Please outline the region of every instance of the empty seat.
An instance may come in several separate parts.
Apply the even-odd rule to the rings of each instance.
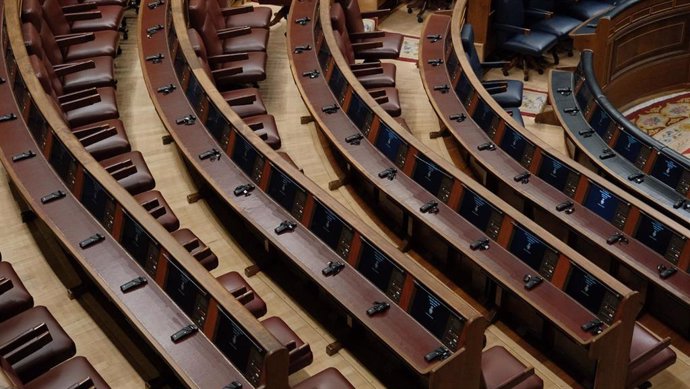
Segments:
[[[1,322],[32,307],[34,302],[33,299],[10,264],[6,262],[0,262],[0,322]]]
[[[224,55],[221,43],[215,35],[215,29],[210,23],[206,32],[193,29],[188,30],[190,42],[201,62],[204,69],[215,83],[219,90],[227,90],[239,84],[255,83],[266,79],[266,53],[260,52],[237,53],[233,55]]]
[[[103,389],[108,389],[110,388],[100,375],[88,361],[83,357],[79,356],[60,364],[52,369],[27,383],[23,384],[21,379],[17,376],[13,368],[1,357],[0,362],[8,382],[18,389],[57,389],[82,388],[79,384],[83,384],[84,388]],[[2,379],[0,376],[0,387],[2,387]]]
[[[179,219],[176,216],[160,192],[156,190],[147,191],[134,196],[136,201],[168,231],[171,232],[177,230],[180,225]]]
[[[64,92],[68,93],[90,87],[96,87],[113,86],[116,84],[113,73],[113,58],[108,56],[102,56],[86,58],[72,62],[66,62],[60,51],[54,38],[51,34],[46,34],[42,37],[38,32],[33,24],[25,22],[22,26],[22,32],[25,45],[29,54],[34,54],[41,58],[45,58],[47,63],[50,63],[54,69],[60,67],[76,67],[81,70],[74,72],[70,72],[60,77]],[[49,45],[48,50],[44,47],[44,42]]]
[[[101,166],[126,190],[133,195],[155,188],[155,181],[148,168],[141,153],[137,151],[133,151],[119,155],[100,161]]]
[[[216,34],[212,39],[222,39],[222,47],[224,53],[231,53],[261,51],[265,53],[267,46],[269,33],[267,29],[246,27],[234,28],[228,29],[225,25],[217,3],[212,3],[207,0],[190,0],[188,8],[190,24],[194,28],[203,36],[207,34]]]
[[[122,122],[116,118],[90,125],[72,128],[72,132],[86,150],[98,161],[131,151],[131,147]]]
[[[124,14],[124,8],[116,5],[104,5],[98,6],[94,3],[84,2],[78,5],[68,5],[63,7],[58,0],[39,0],[42,4],[43,14],[46,21],[53,33],[57,35],[63,35],[71,33],[103,31],[104,30],[118,30]]]
[[[351,43],[346,33],[341,33],[335,30],[334,37],[337,45],[349,64],[351,69],[361,84],[366,88],[390,87],[395,86],[396,76],[396,67],[394,64],[377,62],[355,63],[355,52]]]
[[[360,42],[365,43],[380,42],[381,46],[359,51],[358,54],[361,58],[368,60],[385,59],[398,59],[404,38],[401,34],[390,32],[378,31],[367,33],[364,28],[362,18],[370,16],[366,13],[362,14],[357,0],[342,0],[341,2],[346,18],[346,28],[352,42]],[[373,12],[372,15],[378,15],[385,10],[381,10]]]
[[[330,367],[308,378],[291,387],[294,389],[354,389],[354,387],[336,368]]]
[[[68,26],[56,26],[57,30],[53,30],[46,23],[42,8],[38,0],[22,0],[22,21],[33,24],[40,34],[51,34],[56,39],[61,42],[61,50],[66,59],[70,61],[78,59],[103,55],[116,56],[119,42],[119,32],[110,30],[74,34]]]
[[[272,148],[276,150],[281,147],[281,141],[273,115],[267,114],[262,115],[256,115],[244,118],[243,120],[254,132],[257,135],[267,144]]]
[[[220,93],[226,101],[237,115],[243,118],[256,115],[263,115],[267,113],[267,111],[260,94],[259,90],[255,88],[243,88],[240,89],[222,92]]]
[[[259,297],[240,274],[233,271],[222,275],[217,278],[221,285],[232,294],[257,318],[261,317],[266,314],[267,308],[264,300]],[[242,296],[249,296],[246,298]]]
[[[52,97],[58,108],[64,112],[64,116],[70,127],[76,127],[110,119],[117,119],[119,115],[116,99],[116,94],[114,89],[110,87],[92,88],[82,90],[69,93],[64,93],[61,82],[52,70],[52,66],[48,66],[35,55],[31,55],[30,60],[36,76],[41,84],[45,92]]]
[[[225,8],[221,9],[222,15],[225,17],[224,22],[226,27],[230,28],[234,28],[246,26],[254,28],[269,28],[272,12],[271,8],[265,7],[244,6],[240,7]]]
[[[260,322],[283,346],[289,350],[289,375],[309,365],[313,360],[313,355],[308,344],[303,342],[291,328],[279,317],[272,316]]]
[[[543,380],[534,374],[533,368],[528,368],[519,361],[503,347],[499,346],[495,346],[482,352],[481,366],[483,387],[487,389],[498,388],[508,383],[512,383],[511,388],[520,389],[539,389],[543,387]]]
[[[401,109],[398,92],[396,88],[392,87],[385,88],[381,88],[377,89],[369,90],[370,95],[375,99],[385,111],[393,117],[397,117],[401,115]]]
[[[46,372],[51,368],[73,356],[76,352],[75,345],[59,324],[46,308],[41,305],[30,309],[0,323],[0,354],[10,362],[17,375],[23,382],[27,382]],[[27,350],[26,355],[17,360],[13,359],[24,352],[21,350]]]
[[[676,360],[676,353],[669,347],[671,339],[660,340],[653,334],[636,322],[631,343],[629,371],[627,381],[627,387],[631,388],[635,388],[640,386],[655,375],[674,363]]]
[[[218,266],[218,259],[208,246],[201,241],[191,230],[185,228],[172,232],[172,235],[196,260],[208,270],[212,270]]]

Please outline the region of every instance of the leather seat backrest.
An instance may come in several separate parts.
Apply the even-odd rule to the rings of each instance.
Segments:
[[[211,71],[210,67],[207,61],[207,54],[205,46],[202,38],[195,29],[188,29],[188,33],[191,45],[195,52],[204,70],[212,81],[214,81]]]
[[[349,64],[355,64],[355,55],[350,42],[349,37],[346,33],[340,33],[336,31],[334,35],[335,40],[338,47],[347,60]]]
[[[206,7],[208,16],[212,21],[214,25],[218,30],[226,28],[225,19],[222,14],[222,12],[218,1],[210,1],[206,0]]]
[[[474,35],[473,28],[471,24],[465,23],[461,30],[461,37],[462,45],[468,57],[471,67],[475,74],[479,79],[483,79],[483,71],[480,59],[474,45]]]
[[[197,30],[201,30],[201,26],[203,25],[205,20],[207,16],[207,0],[190,0],[188,5],[188,9],[189,21],[191,27]]]
[[[338,3],[332,3],[330,10],[330,16],[333,29],[342,33],[347,33],[348,31],[346,24],[345,15],[342,6]]]
[[[43,5],[42,7],[44,20],[54,35],[65,35],[71,33],[71,27],[65,16],[60,3],[56,0],[43,0]]]
[[[25,45],[30,44],[37,48],[33,42],[39,42],[42,47],[44,55],[54,64],[60,64],[64,63],[64,59],[63,52],[58,45],[53,34],[42,22],[36,26],[34,23],[24,23],[22,27],[22,33],[25,41]]]
[[[37,55],[30,55],[30,61],[35,74],[45,92],[49,95],[55,100],[57,100],[57,96],[59,96],[54,88],[54,81],[51,76],[44,63],[40,59]],[[51,74],[54,76],[54,73]]]
[[[21,18],[23,23],[30,23],[34,24],[38,29],[43,22],[43,12],[41,4],[38,0],[23,0],[22,5]]]
[[[358,0],[342,0],[344,3],[343,7],[345,12],[348,31],[354,33],[364,32],[364,25],[362,19],[361,12],[359,7]]]

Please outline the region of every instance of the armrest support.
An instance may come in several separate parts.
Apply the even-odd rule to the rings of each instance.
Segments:
[[[243,305],[248,303],[253,300],[255,295],[253,291],[246,291],[246,292],[238,296],[236,296],[236,300],[241,304]]]
[[[249,126],[252,131],[258,131],[263,129],[264,127],[264,126],[262,122],[258,122],[250,125]]]
[[[354,71],[354,70],[372,68],[377,67],[381,67],[381,63],[380,61],[377,61],[373,62],[366,62],[362,63],[350,64],[350,68]]]
[[[75,13],[88,11],[97,9],[96,3],[92,1],[85,1],[78,4],[75,4],[62,6],[62,9],[65,14],[70,13]]]
[[[56,36],[56,42],[60,48],[64,48],[73,45],[87,42],[95,39],[95,35],[92,33],[81,33],[79,34],[73,34]]]
[[[380,9],[378,10],[365,12],[361,12],[361,18],[374,18],[388,15],[391,11],[391,9]]]
[[[154,198],[154,199],[147,201],[141,204],[140,204],[145,210],[150,211],[155,208],[160,207],[160,203],[158,199]]]
[[[256,130],[255,129],[254,134],[260,137],[260,139],[264,140],[265,142],[268,138],[268,134],[266,130],[263,130],[263,126],[262,129]]]
[[[526,17],[537,20],[542,20],[549,19],[555,14],[552,12],[536,8],[527,8],[526,7],[525,12]]]
[[[92,105],[101,101],[100,95],[96,94],[73,100],[60,104],[61,109],[66,112],[71,111],[75,109],[82,108],[87,106]]]
[[[136,166],[132,165],[128,165],[130,166],[123,167],[122,169],[112,172],[111,171],[111,176],[116,180],[120,180],[136,173]]]
[[[46,323],[42,323],[23,332],[12,339],[11,339],[4,344],[0,346],[0,355],[4,356],[17,349],[32,339],[37,337],[45,333],[49,333]]]
[[[204,249],[197,252],[193,254],[193,257],[198,260],[200,260],[209,255],[212,253],[210,247],[205,247]]]
[[[94,86],[90,88],[86,89],[66,94],[62,95],[58,97],[58,102],[62,103],[81,98],[95,94],[97,94],[97,90]]]
[[[365,32],[351,33],[350,32],[349,37],[352,41],[357,40],[371,38],[380,38],[385,36],[385,32],[383,31],[373,31],[371,32]]]
[[[4,277],[0,277],[0,295],[1,295],[13,288],[13,284],[11,280]]]
[[[96,66],[93,60],[86,61],[70,64],[65,64],[65,66],[61,66],[53,69],[55,73],[58,77],[62,77],[69,74],[89,69],[92,69]]]
[[[250,6],[234,7],[220,9],[223,16],[228,16],[242,14],[246,13],[253,12],[253,6],[249,5]]]
[[[355,53],[359,51],[376,48],[384,46],[382,45],[384,44],[380,41],[374,41],[374,42],[352,43],[352,48]]]
[[[291,359],[295,359],[301,357],[310,353],[311,352],[309,344],[306,343],[301,346],[297,348],[292,349],[288,348],[289,352],[289,358]]]
[[[48,344],[52,339],[50,333],[46,331],[46,332],[40,334],[31,339],[16,349],[4,355],[9,364],[15,364]]]
[[[251,28],[246,26],[245,27],[233,28],[219,30],[217,31],[217,35],[219,39],[226,39],[239,36],[244,35],[251,33]]]
[[[380,68],[371,68],[369,69],[353,70],[354,75],[357,77],[362,77],[377,74],[382,74],[384,69]]]
[[[233,54],[224,54],[212,56],[208,57],[207,60],[209,64],[214,65],[222,63],[232,62],[236,61],[247,60],[248,58],[248,53],[235,53]]]
[[[505,24],[499,23],[495,23],[493,24],[494,28],[499,29],[505,31],[516,33],[522,33],[526,35],[527,35],[532,31],[529,29],[512,25]]]
[[[247,293],[248,290],[246,286],[240,286],[240,287],[229,292],[232,296],[236,298],[242,295]]]
[[[107,124],[99,124],[101,125],[97,125],[85,128],[81,128],[71,132],[78,138],[79,138],[90,135],[96,132],[108,129],[113,127]]]
[[[108,138],[116,134],[116,131],[114,127],[110,127],[110,128],[99,131],[85,136],[80,138],[79,139],[83,146],[85,147],[93,144]]]
[[[214,79],[230,76],[237,74],[242,73],[243,69],[240,65],[239,67],[226,68],[214,70],[211,72]]]
[[[376,90],[370,90],[369,93],[371,97],[375,98],[387,95],[384,89],[378,89]]]
[[[97,19],[102,17],[102,15],[100,11],[88,11],[86,12],[72,13],[68,14],[64,14],[64,15],[68,22],[72,22],[80,20],[82,20]]]

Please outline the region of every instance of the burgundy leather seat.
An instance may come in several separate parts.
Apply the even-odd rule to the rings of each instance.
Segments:
[[[64,113],[67,121],[71,127],[83,126],[92,123],[110,119],[117,119],[119,116],[116,100],[116,95],[115,91],[112,87],[92,88],[66,94],[62,88],[60,81],[53,71],[51,66],[48,66],[35,55],[31,55],[30,60],[36,76],[47,94],[50,95]],[[97,95],[99,101],[92,103],[82,100],[83,98]]]
[[[50,63],[55,68],[63,66],[71,66],[86,67],[88,62],[92,62],[93,66],[88,68],[67,74],[60,77],[63,87],[64,92],[67,93],[91,87],[115,86],[116,84],[113,73],[113,58],[108,56],[103,56],[87,58],[80,61],[70,62],[65,62],[61,52],[57,46],[56,40],[45,37],[41,37],[33,24],[25,22],[22,26],[22,33],[24,38],[24,42],[29,54],[34,54],[41,58],[45,58],[47,63]],[[44,49],[42,39],[52,46],[47,51]]]
[[[354,387],[336,368],[330,367],[302,381],[296,385],[292,386],[293,389],[354,389]]]
[[[185,229],[180,229],[171,233],[174,238],[193,256],[198,260],[201,265],[208,270],[212,270],[218,266],[218,259],[208,246],[201,241],[191,230],[184,228]]]
[[[138,195],[134,196],[135,200],[151,214],[167,231],[172,232],[178,229],[180,225],[179,219],[176,216],[160,192],[155,190],[139,193]]]
[[[347,32],[351,35],[350,37],[353,42],[381,42],[383,46],[363,50],[358,53],[361,58],[369,60],[376,59],[398,59],[403,41],[403,36],[397,33],[377,31],[369,34],[365,32],[362,18],[369,16],[367,13],[362,14],[357,0],[341,0],[341,4],[346,16],[346,22]],[[352,37],[356,35],[370,35],[373,37],[365,37],[361,39],[356,39]],[[380,10],[371,14],[375,15],[385,11],[384,10]]]
[[[34,302],[33,298],[29,293],[11,265],[6,262],[0,262],[0,322],[5,320],[33,307]]]
[[[655,375],[676,362],[676,353],[669,347],[671,339],[660,340],[653,334],[636,322],[633,333],[630,354],[630,362],[627,383],[627,387],[631,388],[635,388],[641,385]]]
[[[38,0],[41,2],[45,19],[47,23],[53,32],[58,35],[69,33],[87,32],[91,32],[107,30],[117,30],[122,20],[124,12],[124,8],[116,5],[107,5],[97,6],[91,3],[82,3],[79,5],[72,5],[64,6],[57,0]],[[92,17],[82,19],[84,12],[89,13]],[[79,12],[81,17],[77,18],[72,16],[75,12]],[[59,31],[70,31],[68,32],[57,32]]]
[[[281,142],[274,116],[266,113],[265,115],[256,115],[244,118],[243,120],[254,132],[257,135],[272,148],[277,151],[281,146]]]
[[[148,168],[141,153],[137,151],[133,151],[100,161],[101,166],[103,166],[109,174],[111,174],[123,188],[133,195],[155,188],[155,181]]]
[[[390,87],[395,86],[396,78],[396,65],[389,63],[373,62],[361,63],[359,64],[355,63],[355,53],[346,33],[340,33],[335,31],[334,37],[339,49],[350,65],[350,67],[360,83],[366,88]],[[373,71],[377,72],[372,74],[365,74]]]
[[[308,344],[303,342],[293,330],[279,317],[273,316],[261,321],[262,325],[284,346],[289,350],[289,375],[311,364],[313,360],[313,355]]]
[[[222,45],[224,53],[231,53],[261,51],[265,52],[267,47],[269,33],[267,29],[261,28],[248,28],[226,29],[220,10],[216,3],[212,3],[207,0],[190,0],[188,8],[190,23],[192,27],[199,31],[202,36],[208,33],[212,33],[212,29],[216,30],[216,37],[223,40]]]
[[[221,92],[221,94],[226,101],[237,115],[243,118],[256,115],[262,115],[267,113],[267,111],[260,94],[259,90],[255,88],[245,88],[241,89]]]
[[[0,371],[0,387],[6,387],[2,384],[18,389],[63,389],[74,388],[78,384],[82,383],[92,385],[84,387],[99,389],[108,389],[110,388],[99,374],[89,362],[84,357],[78,356],[60,364],[37,378],[25,384],[23,384],[21,379],[17,376],[15,371],[4,358],[0,358],[0,363],[5,374],[3,378]],[[6,382],[2,383],[4,377]]]
[[[499,346],[495,346],[482,352],[481,366],[483,387],[487,389],[497,388],[511,381],[516,380],[517,385],[511,387],[515,389],[539,389],[543,387],[543,381],[538,376],[534,374],[533,368],[528,368],[519,361],[503,347]]]
[[[393,117],[397,117],[401,115],[401,109],[398,92],[396,88],[392,87],[388,87],[384,88],[370,89],[369,91],[370,95],[378,102],[383,109]]]
[[[246,26],[254,28],[263,28],[268,29],[269,27],[272,14],[272,10],[267,7],[244,6],[240,7],[225,8],[221,9],[222,14],[224,17],[224,25],[229,28],[234,28]]]
[[[266,79],[266,63],[267,57],[265,52],[236,53],[236,55],[224,55],[221,41],[217,38],[214,27],[210,24],[206,24],[205,26],[210,30],[198,32],[194,29],[189,29],[188,32],[191,44],[210,77],[214,80],[219,90],[227,90],[238,84],[255,83]]]
[[[48,342],[18,361],[12,361],[12,367],[23,382],[29,381],[46,372],[51,368],[75,355],[76,351],[75,344],[64,331],[59,324],[46,308],[42,306],[38,306],[23,312],[5,321],[0,324],[0,349],[4,349],[11,340],[18,339],[24,334],[32,337],[27,340],[17,342],[19,347],[35,340],[33,334],[44,331],[31,331],[45,323],[49,336],[44,338]],[[2,356],[10,360],[11,352],[3,352]],[[8,347],[17,350],[18,346]]]
[[[131,151],[131,147],[122,122],[117,119],[113,119],[81,127],[72,128],[72,132],[80,141],[85,150],[91,154],[98,161]]]
[[[66,47],[60,48],[66,60],[71,61],[79,59],[104,55],[114,57],[117,53],[117,49],[119,41],[119,33],[116,31],[108,30],[75,34],[71,31],[69,25],[56,24],[54,31],[46,22],[47,15],[44,15],[40,3],[36,0],[22,0],[22,21],[32,23],[41,35],[46,34],[52,34],[55,38],[65,42]]]
[[[126,7],[130,4],[128,0],[88,0],[93,2],[97,5],[117,5],[122,7]],[[60,0],[60,4],[64,6],[69,5],[79,4],[83,2],[83,0]]]
[[[217,279],[221,285],[240,301],[256,318],[259,318],[266,314],[267,308],[264,300],[259,297],[239,273],[232,271],[217,277]],[[243,298],[245,294],[250,298]]]

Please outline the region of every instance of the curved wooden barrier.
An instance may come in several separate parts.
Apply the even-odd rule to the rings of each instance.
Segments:
[[[491,98],[472,71],[463,71],[471,68],[460,41],[460,31],[464,22],[463,4],[459,3],[450,22],[447,16],[437,15],[426,25],[425,36],[439,36],[435,43],[426,38],[420,48],[421,57],[420,72],[430,100],[444,126],[456,141],[464,156],[484,180],[485,184],[523,212],[587,258],[634,289],[647,292],[645,298],[649,310],[686,336],[690,333],[690,323],[687,319],[690,308],[690,276],[680,273],[678,277],[660,278],[659,264],[669,268],[677,266],[685,270],[690,264],[690,247],[685,236],[690,236],[690,232],[571,160],[560,157],[558,153],[518,124]],[[661,224],[676,232],[678,238],[672,246],[661,254],[634,233],[645,223]],[[529,183],[517,184],[515,178],[522,172],[529,175]],[[444,93],[434,90],[434,85],[447,85],[452,92]],[[465,121],[453,120],[454,115],[465,115]],[[445,66],[433,66],[439,58]]]
[[[625,370],[630,330],[639,306],[638,295],[624,287],[502,201],[449,164],[437,157],[382,110],[355,78],[335,43],[329,13],[330,1],[298,2],[292,6],[288,28],[288,48],[293,77],[319,129],[327,136],[346,174],[343,180],[354,186],[371,204],[372,208],[380,210],[387,221],[430,261],[434,263],[460,286],[479,296],[489,307],[500,301],[498,309],[542,341],[545,348],[558,344],[582,351],[591,360],[598,360],[595,385],[621,386],[624,379],[613,365]],[[563,291],[571,269],[584,269],[592,278],[601,280],[617,291],[618,300],[614,326],[608,328],[610,335],[594,339],[577,325],[591,314]],[[550,248],[544,257],[534,259],[536,265],[529,266],[508,250],[513,236],[524,236],[526,232],[535,243]],[[534,289],[525,290],[523,277],[536,271],[549,281]],[[545,327],[555,332],[557,340],[543,338]],[[436,186],[423,181],[426,173],[435,178]],[[620,351],[620,355],[604,354],[603,348]],[[479,218],[470,216],[475,208],[485,213]],[[319,70],[319,77],[305,77],[314,70]],[[305,18],[309,18],[306,24],[295,23]]]
[[[461,381],[471,387],[479,387],[482,334],[487,324],[483,317],[420,266],[399,253],[381,237],[350,213],[268,146],[231,110],[204,71],[192,49],[186,30],[184,1],[174,0],[171,8],[161,7],[161,12],[144,10],[142,18],[140,56],[149,93],[162,120],[202,189],[205,197],[223,219],[234,221],[233,234],[249,231],[253,241],[258,241],[263,252],[258,254],[274,263],[278,259],[299,276],[318,286],[319,290],[332,301],[331,307],[367,333],[369,357],[385,360],[392,358],[403,363],[388,372],[374,371],[391,379],[390,375],[400,374],[392,383],[407,379],[429,388],[453,388]],[[435,323],[427,323],[417,311],[424,298],[446,316],[439,331]],[[366,312],[374,301],[390,302],[390,308],[382,315],[368,316]],[[373,256],[377,264],[391,269],[390,275],[378,279],[368,270]],[[427,353],[444,347],[451,352],[447,359],[427,361],[423,358]],[[329,264],[342,262],[344,267],[336,276],[325,276],[322,272]],[[279,235],[275,230],[284,221],[294,223],[294,230]],[[147,28],[159,24],[165,27],[150,38],[145,38]],[[163,57],[159,63],[152,63],[144,58],[161,53]],[[187,114],[196,117],[188,124],[176,122]],[[259,264],[270,268],[271,263],[256,257]],[[246,194],[241,191],[247,184],[254,185]],[[172,92],[164,93],[161,88],[171,85]],[[210,150],[213,158],[204,157]]]

